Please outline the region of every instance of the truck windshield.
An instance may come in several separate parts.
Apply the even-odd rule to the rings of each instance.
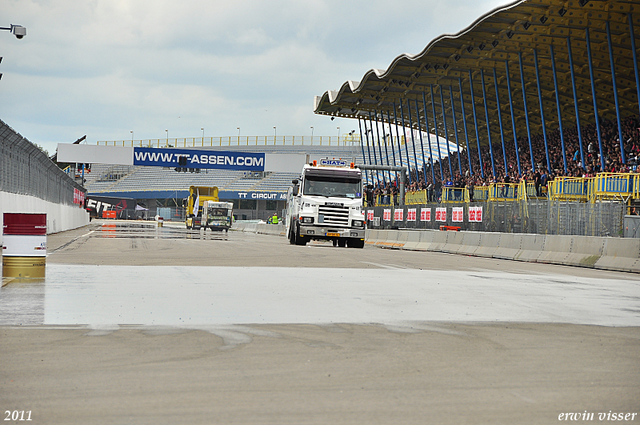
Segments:
[[[344,177],[314,176],[307,175],[304,181],[303,194],[308,195],[331,197],[361,198],[362,194],[361,192],[362,188],[360,179]]]
[[[228,214],[228,209],[224,208],[210,208],[208,212],[209,215],[215,217],[226,217]]]

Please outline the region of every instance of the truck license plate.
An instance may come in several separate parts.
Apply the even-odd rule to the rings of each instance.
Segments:
[[[338,237],[341,235],[338,233],[333,233],[329,232],[328,231],[327,236],[332,237]]]

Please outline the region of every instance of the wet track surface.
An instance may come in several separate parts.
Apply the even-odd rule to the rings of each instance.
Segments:
[[[316,241],[305,247],[290,245],[284,237],[235,232],[187,231],[181,223],[167,223],[159,229],[153,223],[97,221],[83,228],[49,236],[45,280],[3,280],[0,297],[0,411],[29,411],[35,425],[134,424],[283,424],[540,424],[557,423],[561,413],[574,411],[638,413],[640,391],[640,275],[434,253],[388,250],[366,245],[364,249],[340,248]]]
[[[295,323],[301,324],[350,323],[378,323],[389,325],[421,321],[570,323],[610,326],[640,326],[640,277],[618,273],[573,276],[570,268],[550,268],[551,272],[528,272],[512,262],[495,263],[512,267],[503,271],[478,268],[460,269],[430,269],[417,259],[402,263],[394,260],[414,254],[382,250],[371,247],[361,250],[333,247],[326,243],[314,243],[306,247],[290,246],[284,238],[231,232],[195,231],[176,223],[157,228],[153,223],[105,222],[87,228],[69,241],[50,248],[45,280],[39,281],[13,281],[0,290],[0,325],[86,325],[92,327],[116,327],[121,325],[168,326],[200,329],[218,325]],[[79,261],[78,256],[99,260],[91,264],[65,264]]]

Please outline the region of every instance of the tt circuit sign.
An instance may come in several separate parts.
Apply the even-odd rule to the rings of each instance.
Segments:
[[[90,145],[58,144],[58,161],[70,163],[93,163],[127,165],[168,167],[173,168],[208,169],[219,169],[249,171],[266,171],[299,172],[306,160],[306,156],[299,154],[272,154],[261,152],[254,152],[227,150],[221,150],[133,147],[118,147]]]

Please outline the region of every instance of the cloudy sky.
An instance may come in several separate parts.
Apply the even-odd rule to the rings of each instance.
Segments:
[[[130,140],[132,130],[135,139],[154,139],[172,137],[199,137],[222,136],[243,136],[273,136],[275,125],[277,135],[311,136],[311,126],[315,135],[334,136],[357,128],[357,121],[316,116],[313,112],[313,97],[338,88],[347,80],[358,81],[371,68],[386,69],[395,57],[403,53],[418,54],[435,36],[459,32],[483,14],[508,2],[495,0],[352,0],[178,0],[0,0],[1,28],[15,23],[27,27],[27,36],[19,41],[7,31],[0,31],[0,74],[0,118],[22,135],[53,153],[58,143],[70,143],[86,134],[88,143],[107,140]]]

